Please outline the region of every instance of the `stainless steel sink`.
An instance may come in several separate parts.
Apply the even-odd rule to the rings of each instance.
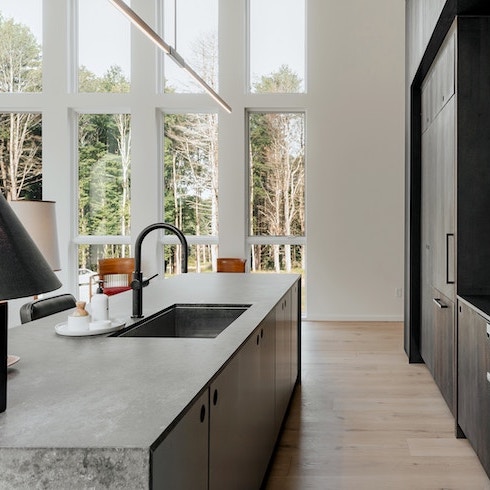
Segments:
[[[168,337],[191,338],[215,338],[244,312],[248,309],[250,305],[196,304],[176,304],[155,315],[131,325],[123,330],[115,333],[111,337]]]

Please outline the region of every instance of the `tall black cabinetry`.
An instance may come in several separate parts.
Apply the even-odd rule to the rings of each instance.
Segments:
[[[421,100],[422,135],[421,140],[421,278],[421,310],[420,353],[432,374],[451,410],[454,408],[454,364],[453,360],[455,325],[455,198],[455,177],[456,117],[457,95],[455,79],[456,62],[455,47],[457,36],[454,27],[447,37],[422,85]]]
[[[480,421],[490,419],[490,387],[487,329],[477,316],[490,317],[490,16],[464,16],[456,18],[441,40],[429,63],[424,56],[419,69],[424,75],[414,79],[411,87],[410,166],[410,236],[410,289],[408,335],[405,345],[411,362],[419,361],[418,356],[426,363],[455,417],[457,434],[467,436],[490,476],[490,429]]]

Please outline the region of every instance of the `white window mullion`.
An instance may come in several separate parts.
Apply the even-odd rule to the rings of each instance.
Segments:
[[[223,257],[247,257],[246,234],[246,219],[248,208],[245,192],[246,186],[246,163],[245,158],[246,150],[244,137],[245,131],[244,100],[246,77],[246,51],[244,47],[246,17],[245,0],[236,1],[220,0],[219,7],[219,19],[220,77],[219,84],[221,96],[232,106],[233,111],[230,115],[221,110],[219,114],[219,230],[219,255]]]
[[[66,105],[66,94],[68,85],[69,61],[69,23],[71,4],[66,0],[44,0],[43,5],[43,88],[41,109],[43,116],[43,198],[56,201],[56,210],[58,225],[58,236],[62,269],[59,275],[65,289],[76,293],[75,285],[77,280],[74,264],[75,250],[71,241],[74,229],[73,197],[75,191],[72,187],[72,142],[69,115]]]
[[[149,224],[161,221],[160,179],[162,167],[160,133],[158,129],[158,122],[160,115],[157,102],[160,98],[156,96],[158,62],[156,64],[157,51],[153,44],[136,28],[132,26],[131,37],[132,54],[131,63],[132,70],[131,77],[132,82],[131,103],[132,128],[131,227],[131,236],[133,245],[139,232]],[[145,240],[145,253],[142,261],[144,270],[161,270],[162,264],[162,259],[157,246],[158,233],[151,233]],[[157,10],[155,2],[150,2],[146,0],[132,0],[131,6],[147,23],[154,27],[158,24],[156,20]]]

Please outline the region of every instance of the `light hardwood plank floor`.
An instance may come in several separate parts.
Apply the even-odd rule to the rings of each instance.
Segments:
[[[454,419],[424,364],[409,364],[403,349],[403,325],[399,323],[365,323],[303,322],[302,383],[296,390],[285,426],[264,489],[269,490],[383,490],[387,489],[406,490],[450,489],[455,490],[490,490],[490,482],[467,440],[454,438]]]

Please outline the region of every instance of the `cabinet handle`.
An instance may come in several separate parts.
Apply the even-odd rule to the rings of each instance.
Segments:
[[[441,302],[440,298],[433,298],[433,302],[441,309],[448,308],[448,305],[445,304]]]
[[[454,233],[447,233],[446,236],[446,284],[455,284],[454,277]]]
[[[201,423],[204,422],[206,414],[206,409],[205,405],[203,405],[201,406],[200,415],[200,421]]]
[[[215,406],[217,405],[218,397],[218,391],[219,390],[215,389],[213,395],[213,405]]]
[[[260,336],[261,335],[257,334],[256,342],[258,346],[260,341]]]
[[[264,331],[262,327],[260,334],[260,336],[262,339],[264,335]]]

